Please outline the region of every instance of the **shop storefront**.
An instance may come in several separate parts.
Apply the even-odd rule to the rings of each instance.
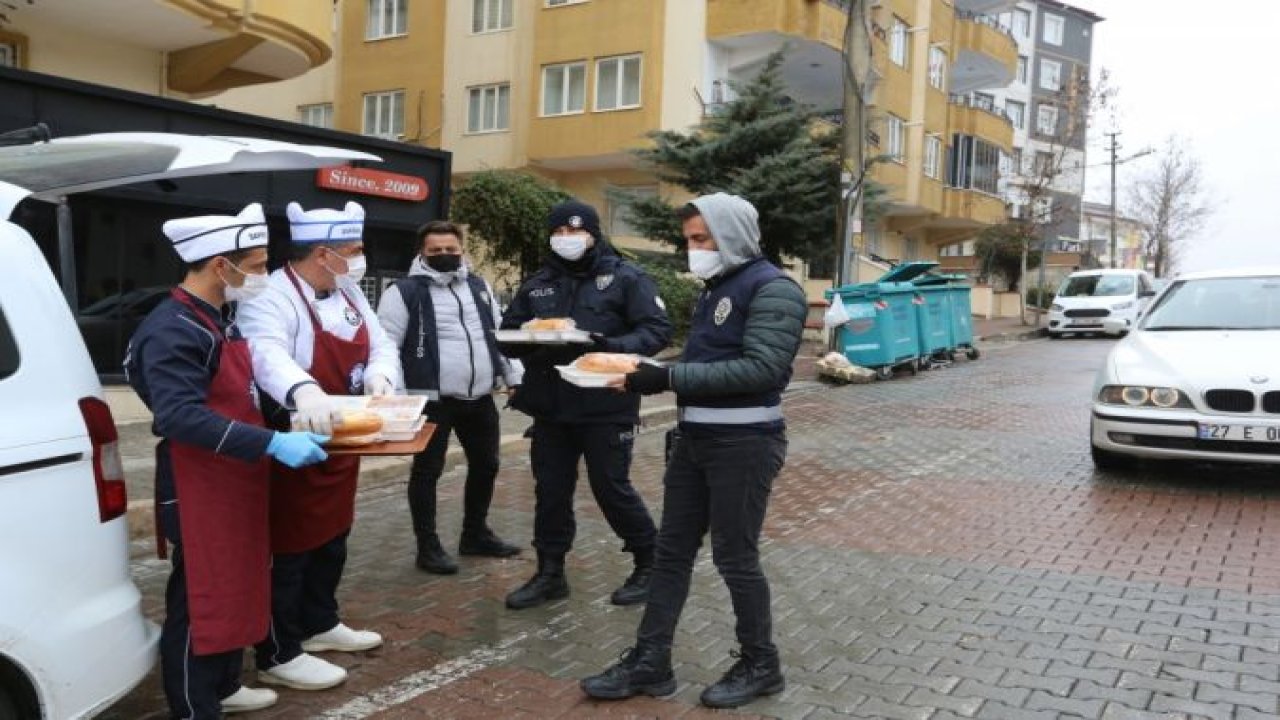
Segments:
[[[136,326],[182,276],[181,266],[159,231],[163,222],[176,216],[235,212],[251,201],[263,203],[269,219],[273,268],[282,262],[287,252],[288,226],[284,218],[285,205],[294,200],[306,208],[341,207],[348,201],[360,202],[366,210],[365,240],[370,270],[365,289],[374,301],[386,284],[404,273],[416,252],[415,228],[427,221],[447,216],[451,156],[446,152],[278,121],[0,67],[0,132],[45,122],[56,137],[101,132],[142,131],[256,137],[358,150],[381,156],[385,162],[359,167],[276,173],[253,173],[156,183],[69,197],[64,207],[29,200],[18,207],[12,218],[32,233],[62,283],[99,372],[108,381],[118,379],[125,346]]]

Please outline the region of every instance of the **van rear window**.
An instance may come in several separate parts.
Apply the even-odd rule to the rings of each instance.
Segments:
[[[4,315],[3,309],[0,309],[0,381],[16,373],[19,367],[20,361],[18,349],[12,333]]]

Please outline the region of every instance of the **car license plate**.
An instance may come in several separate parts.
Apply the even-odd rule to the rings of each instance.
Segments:
[[[1199,423],[1198,439],[1214,440],[1280,443],[1280,426],[1241,425],[1233,424]]]

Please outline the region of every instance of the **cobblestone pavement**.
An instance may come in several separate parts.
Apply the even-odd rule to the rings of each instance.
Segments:
[[[788,682],[785,694],[749,705],[740,715],[789,718],[1259,718],[1280,716],[1280,568],[1275,549],[1280,533],[1280,490],[1273,471],[1210,466],[1154,467],[1124,477],[1095,473],[1088,456],[1088,398],[1091,381],[1111,342],[1081,340],[1016,344],[990,350],[981,360],[891,382],[833,388],[801,383],[785,400],[792,433],[787,465],[776,486],[763,544]],[[581,697],[576,680],[612,662],[631,642],[640,611],[608,605],[607,595],[626,575],[630,564],[584,490],[579,493],[579,539],[570,560],[571,598],[519,614],[503,608],[502,597],[533,571],[532,555],[509,561],[462,560],[462,573],[449,579],[424,575],[412,567],[412,542],[401,484],[363,492],[342,597],[347,621],[385,633],[384,649],[334,659],[352,670],[348,684],[324,693],[283,692],[281,704],[254,718],[695,718],[721,715],[698,707],[697,694],[729,666],[733,634],[727,595],[704,551],[674,652],[680,690],[670,698],[597,705]],[[507,452],[493,523],[505,535],[527,541],[531,525],[532,484],[524,452]],[[656,511],[660,497],[661,435],[647,431],[638,441],[633,477]],[[163,702],[154,676],[104,716],[112,720],[163,717]],[[166,567],[156,560],[134,562],[151,611],[156,614]],[[456,534],[461,485],[456,471],[442,483],[442,514],[450,537]]]

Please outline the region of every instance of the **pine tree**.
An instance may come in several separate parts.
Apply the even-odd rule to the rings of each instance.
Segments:
[[[759,211],[763,253],[776,264],[785,255],[807,259],[831,255],[839,198],[839,133],[815,123],[816,112],[787,98],[780,75],[783,52],[771,54],[759,75],[747,85],[733,87],[738,95],[691,132],[659,131],[648,134],[654,145],[634,151],[634,155],[664,182],[675,184],[696,195],[720,191],[741,195],[753,203]],[[628,204],[628,220],[645,236],[683,248],[684,242],[672,207],[664,198],[627,198],[618,198]]]

